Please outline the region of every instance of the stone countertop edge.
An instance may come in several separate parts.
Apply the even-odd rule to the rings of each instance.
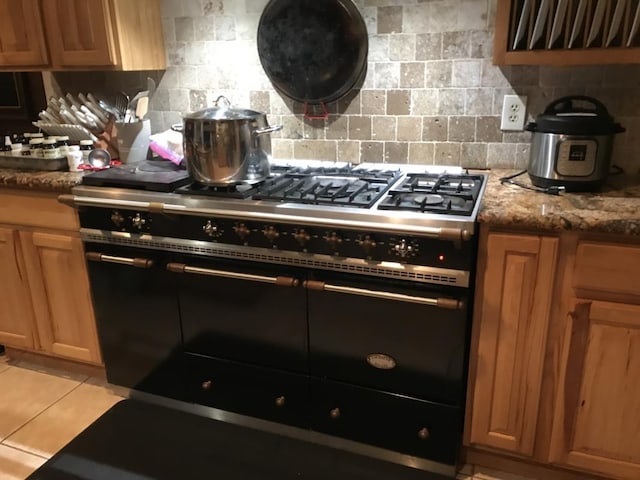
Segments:
[[[488,182],[478,217],[478,222],[493,227],[497,227],[550,232],[573,231],[594,232],[640,236],[640,175],[610,175],[605,184],[599,191],[586,193],[563,193],[559,195],[552,195],[525,189],[514,185],[501,185],[500,178],[517,173],[518,170],[493,169],[488,172]],[[531,185],[526,173],[516,179],[522,183]]]
[[[0,168],[0,188],[9,188],[38,191],[65,193],[70,192],[73,187],[81,183],[83,174],[65,171],[35,171]]]

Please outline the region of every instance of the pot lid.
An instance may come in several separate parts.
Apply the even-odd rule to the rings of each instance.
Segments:
[[[258,27],[257,42],[260,61],[265,72],[277,91],[295,101],[310,104],[323,104],[337,100],[350,92],[362,77],[367,68],[368,44],[368,35],[365,23],[353,0],[270,0],[263,11]]]
[[[216,101],[214,107],[205,109],[189,114],[184,117],[185,119],[200,120],[252,120],[265,115],[263,113],[247,109],[233,108],[227,98],[221,95]]]
[[[583,96],[570,96],[561,98],[549,104],[543,113],[537,117],[536,121],[528,124],[526,130],[534,132],[570,135],[606,135],[624,132],[625,130],[620,124],[616,123],[604,105],[599,101],[591,97]]]

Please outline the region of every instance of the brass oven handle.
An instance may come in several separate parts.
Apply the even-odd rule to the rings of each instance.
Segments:
[[[464,309],[464,302],[459,300],[447,298],[433,298],[419,297],[395,293],[350,287],[331,285],[321,281],[305,281],[302,285],[307,289],[355,295],[398,301],[413,303],[432,306],[449,309]]]
[[[274,277],[249,274],[219,270],[210,269],[190,266],[183,264],[171,262],[167,264],[167,270],[177,273],[184,273],[211,276],[251,281],[271,284],[288,287],[295,287],[299,286],[299,280],[295,278],[280,276]]]
[[[154,261],[150,259],[140,258],[134,258],[114,256],[107,255],[96,252],[87,252],[85,256],[87,260],[97,262],[113,263],[122,265],[148,269],[154,266]]]

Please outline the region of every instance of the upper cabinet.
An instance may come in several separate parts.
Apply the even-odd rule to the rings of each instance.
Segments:
[[[0,70],[72,70],[89,69],[112,70],[155,70],[167,68],[159,0],[0,0]]]
[[[497,0],[496,23],[494,50],[494,63],[498,65],[525,65],[529,64],[572,65],[625,63],[640,63],[640,3],[628,0]]]

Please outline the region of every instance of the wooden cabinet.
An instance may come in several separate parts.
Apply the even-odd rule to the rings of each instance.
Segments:
[[[153,70],[166,68],[166,62],[159,0],[20,0],[14,1],[0,0],[0,24],[4,27],[0,36],[5,51],[0,50],[0,67],[6,70],[25,69],[76,69],[99,68],[105,70]]]
[[[488,231],[484,230],[481,239],[476,312],[470,371],[470,412],[467,422],[467,443],[473,447],[528,459],[533,462],[624,480],[640,479],[640,307],[640,245],[624,243],[625,239],[569,233],[553,237]]]
[[[559,374],[557,380],[549,458],[551,462],[578,468],[620,479],[640,479],[640,358],[640,247],[621,244],[578,241],[572,275],[567,280],[566,292],[569,297],[564,314],[560,353]]]
[[[19,349],[28,350],[99,365],[101,361],[82,243],[78,235],[76,214],[73,209],[57,203],[56,196],[8,190],[0,192],[0,203],[9,208],[0,208],[0,258],[0,273],[4,285],[0,292],[0,344]],[[57,229],[51,229],[50,225],[57,222]],[[22,224],[5,225],[20,220]],[[74,228],[69,230],[60,229],[66,227]]]
[[[483,250],[488,259],[478,293],[481,306],[473,323],[480,331],[477,351],[476,381],[473,402],[473,414],[471,426],[471,442],[525,455],[532,455],[536,431],[547,327],[555,270],[558,240],[554,238],[508,234],[491,234],[483,239]]]
[[[634,27],[634,23],[640,23],[640,6],[635,2],[628,3],[609,0],[497,0],[494,46],[494,65],[572,65],[640,63],[640,28]]]

